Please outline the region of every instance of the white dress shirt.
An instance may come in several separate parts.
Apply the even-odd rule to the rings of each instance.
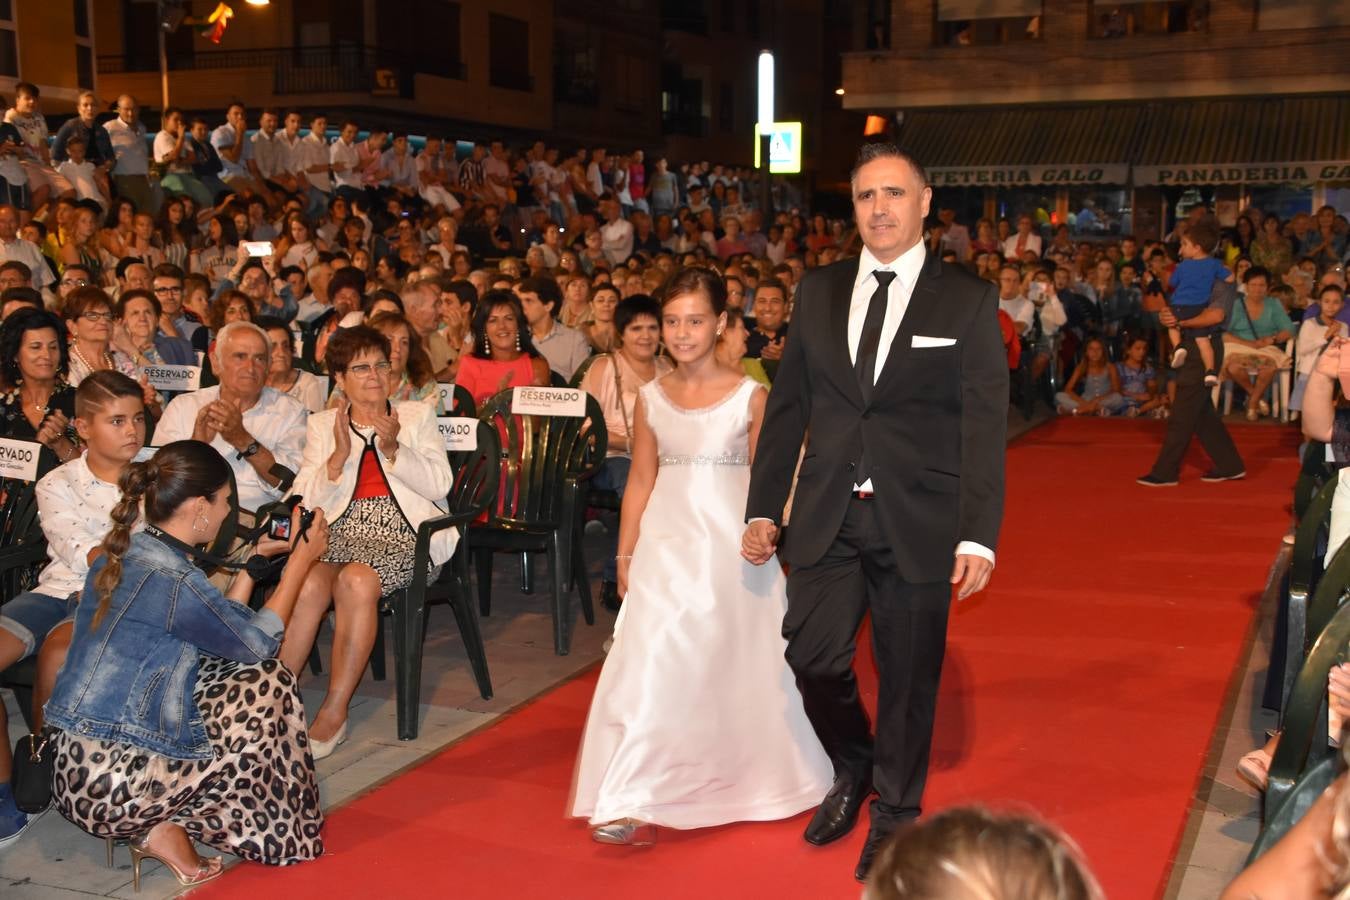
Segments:
[[[52,286],[56,280],[45,257],[36,245],[22,238],[17,238],[10,242],[0,241],[0,261],[18,261],[30,267],[32,287],[41,290]]]
[[[853,287],[847,330],[849,357],[855,364],[869,304],[878,284],[873,273],[878,269],[895,272],[896,276],[887,288],[887,301],[873,377],[875,384],[882,371],[926,260],[924,242],[920,241],[889,264],[881,264],[865,246],[860,254],[858,274]],[[995,557],[993,550],[971,541],[960,541],[955,549],[955,555],[976,555],[993,562]],[[856,488],[871,493],[874,484],[870,478]]]
[[[309,168],[322,164],[327,166],[330,162],[330,148],[325,139],[311,132],[299,142],[299,148],[296,154],[296,168],[305,170],[305,176],[313,187],[326,194],[331,192],[332,185],[328,171],[310,172]]]
[[[117,484],[102,481],[89,469],[85,456],[79,456],[48,473],[37,483],[36,490],[40,522],[48,542],[47,553],[50,561],[42,571],[33,590],[37,593],[62,599],[83,589],[89,568],[88,557],[90,550],[99,545],[112,527],[111,512],[122,496]],[[142,524],[139,518],[132,532],[141,530]]]
[[[270,387],[264,387],[258,402],[243,413],[243,426],[256,441],[272,453],[278,463],[298,473],[302,461],[308,412],[299,401]],[[166,408],[154,434],[156,444],[163,445],[175,440],[191,439],[199,410],[220,397],[220,386],[216,385],[175,397]],[[251,512],[270,502],[284,498],[283,493],[263,480],[247,459],[239,459],[235,448],[218,435],[211,444],[234,470],[240,507]]]

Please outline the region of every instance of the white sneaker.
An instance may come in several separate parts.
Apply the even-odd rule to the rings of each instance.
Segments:
[[[1177,347],[1172,355],[1170,363],[1170,367],[1174,369],[1182,368],[1187,358],[1187,350],[1183,347]]]

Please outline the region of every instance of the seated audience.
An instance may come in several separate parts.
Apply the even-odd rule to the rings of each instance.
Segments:
[[[293,354],[293,335],[289,328],[281,319],[261,317],[254,323],[265,331],[271,343],[267,381],[268,386],[299,401],[309,413],[319,412],[327,406],[323,385],[316,376],[295,366],[295,358]]]
[[[48,560],[33,587],[0,605],[0,671],[43,650],[46,665],[38,664],[44,675],[35,686],[32,713],[35,733],[18,746],[27,749],[41,742],[42,708],[69,641],[69,627],[91,562],[99,553],[99,547],[111,524],[110,513],[120,497],[118,480],[145,442],[146,423],[141,386],[120,373],[105,371],[87,377],[76,393],[74,422],[86,452],[46,474],[36,485],[39,521],[47,542]],[[0,845],[17,837],[34,819],[19,812],[9,791],[11,768],[10,745],[0,740]],[[0,734],[6,734],[6,706],[0,701]],[[55,653],[45,644],[49,637],[61,647]]]
[[[617,305],[620,301],[620,291],[613,285],[601,284],[592,289],[590,297],[591,319],[579,328],[596,353],[607,353],[614,349],[619,339],[619,332],[615,318]]]
[[[80,454],[80,442],[72,421],[75,416],[75,390],[67,382],[68,356],[63,324],[55,315],[44,310],[20,309],[7,318],[0,327],[0,375],[3,379],[5,392],[0,395],[0,437],[42,444],[38,462],[38,477]]]
[[[254,579],[242,572],[224,594],[191,562],[190,547],[211,542],[229,514],[230,469],[213,449],[197,441],[176,441],[161,447],[149,461],[131,464],[120,478],[121,497],[111,513],[112,528],[96,550],[76,612],[70,648],[46,709],[54,755],[54,802],[61,814],[92,836],[131,841],[134,887],[139,888],[142,860],[158,859],[182,885],[196,885],[220,875],[222,859],[199,857],[193,839],[255,862],[280,865],[317,858],[322,852],[322,816],[300,695],[293,676],[275,657],[303,580],[327,547],[328,527],[321,510],[305,530],[296,515],[291,527],[297,536],[276,589],[258,612],[247,607]],[[268,541],[261,553],[285,551],[286,543]],[[144,514],[145,530],[132,533]]]
[[[1301,411],[1303,395],[1321,350],[1332,339],[1345,333],[1345,323],[1337,318],[1344,305],[1344,290],[1336,285],[1326,285],[1319,291],[1317,315],[1304,319],[1300,325],[1296,342],[1297,377],[1289,401],[1291,411]]]
[[[488,291],[479,302],[470,327],[471,347],[461,358],[456,383],[470,392],[478,409],[497,392],[517,386],[547,386],[552,379],[549,364],[534,346],[519,298],[508,290]]]
[[[1056,394],[1056,406],[1059,414],[1110,416],[1124,411],[1127,403],[1122,395],[1118,371],[1108,358],[1104,342],[1099,338],[1094,337],[1085,342],[1083,358],[1074,369],[1063,391]]]
[[[311,725],[311,750],[316,761],[325,757],[347,738],[348,705],[369,659],[375,637],[380,598],[407,587],[413,578],[416,529],[424,520],[440,515],[453,478],[433,407],[420,401],[390,403],[391,375],[389,339],[368,325],[340,330],[328,344],[328,366],[347,403],[309,417],[303,461],[294,489],[309,507],[322,510],[333,522],[327,551],[307,579],[282,648],[282,660],[293,671],[300,671],[311,651],[319,625],[331,606],[336,612],[333,649],[327,694]],[[447,528],[432,537],[428,578],[432,579],[457,545],[457,531]]]
[[[619,302],[614,313],[614,323],[619,336],[616,348],[595,360],[582,379],[582,388],[595,397],[604,413],[608,437],[606,460],[591,481],[592,488],[614,492],[622,499],[631,462],[630,434],[639,388],[672,370],[669,359],[655,355],[660,345],[660,304],[647,295],[638,295]],[[617,610],[619,603],[615,556],[618,536],[617,529],[609,529],[606,556],[602,574],[602,603],[608,608]]]
[[[1167,397],[1159,394],[1156,370],[1147,360],[1149,342],[1145,338],[1137,337],[1130,340],[1125,349],[1125,358],[1116,365],[1121,395],[1125,401],[1124,415],[1131,417],[1147,414],[1152,414],[1160,418],[1167,415]]]
[[[577,369],[591,354],[591,346],[581,332],[568,327],[557,321],[555,315],[562,304],[562,295],[555,280],[543,277],[532,277],[522,280],[514,289],[519,300],[531,334],[531,343],[548,362],[549,368],[565,381],[569,381]]]
[[[176,397],[168,405],[156,429],[156,441],[163,444],[188,438],[210,444],[234,471],[241,522],[251,528],[256,509],[284,498],[288,484],[300,467],[306,408],[297,400],[266,385],[271,349],[267,333],[251,322],[233,322],[222,327],[210,357],[220,384]]]
[[[112,300],[103,290],[92,285],[72,292],[64,305],[64,315],[69,333],[69,371],[67,379],[72,387],[77,387],[83,378],[95,371],[114,370],[133,378],[139,375],[135,362],[124,352],[112,346],[112,338],[116,317]]]
[[[1252,267],[1245,275],[1246,294],[1234,306],[1224,336],[1224,372],[1226,377],[1247,394],[1246,418],[1251,421],[1270,413],[1270,405],[1263,397],[1280,370],[1289,368],[1290,358],[1283,345],[1293,336],[1293,324],[1281,305],[1268,297],[1269,273],[1259,267]]]

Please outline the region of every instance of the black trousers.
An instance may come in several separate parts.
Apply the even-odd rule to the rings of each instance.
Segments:
[[[1203,385],[1204,369],[1193,341],[1187,339],[1188,356],[1176,379],[1177,388],[1175,400],[1162,447],[1150,473],[1157,478],[1168,481],[1177,480],[1182,461],[1193,436],[1198,439],[1213,463],[1215,471],[1224,474],[1235,474],[1244,470],[1244,465],[1235,445],[1211,399],[1211,389]],[[1217,369],[1221,371],[1223,363],[1222,334],[1211,337]]]
[[[862,779],[870,775],[879,795],[871,810],[874,823],[917,818],[926,781],[938,689],[945,649],[950,593],[949,583],[907,584],[898,575],[891,546],[884,539],[873,501],[853,498],[839,533],[824,557],[813,565],[792,569],[787,580],[788,608],[783,630],[788,643],[786,658],[796,677],[807,714],[838,774]],[[865,612],[872,614],[873,649],[880,678],[875,742],[852,667],[857,633]]]

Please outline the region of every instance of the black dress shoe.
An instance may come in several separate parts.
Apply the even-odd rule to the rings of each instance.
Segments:
[[[825,845],[846,835],[854,826],[865,801],[872,791],[870,780],[859,781],[851,776],[838,776],[835,780],[833,786],[814,815],[804,833],[805,841],[815,845]]]
[[[854,873],[856,881],[865,883],[876,856],[894,831],[891,822],[880,826],[874,821],[871,825]]]
[[[606,581],[602,582],[601,597],[601,604],[605,609],[616,612],[620,609],[621,603],[615,582]]]

